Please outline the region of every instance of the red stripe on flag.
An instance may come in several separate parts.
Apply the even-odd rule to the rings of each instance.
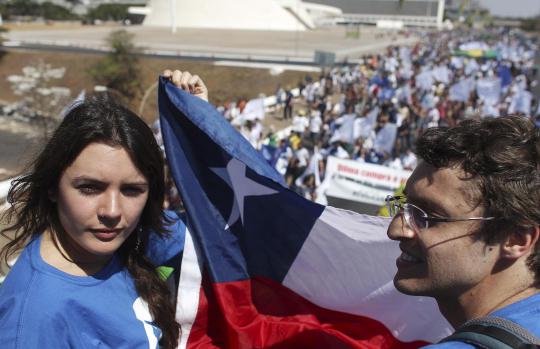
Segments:
[[[299,348],[322,349],[414,349],[429,344],[423,341],[404,343],[395,338],[383,324],[370,318],[324,309],[312,303],[275,281],[263,278],[254,278],[250,280],[234,282],[210,284],[204,279],[200,297],[198,313],[190,333],[187,346],[188,349],[216,348],[245,349],[260,348],[283,349]]]

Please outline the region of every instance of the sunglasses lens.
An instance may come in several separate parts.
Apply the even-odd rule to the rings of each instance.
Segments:
[[[424,229],[427,228],[427,222],[425,218],[425,214],[423,211],[416,207],[412,205],[407,205],[407,211],[408,211],[406,215],[407,222],[414,230],[419,231]]]
[[[394,197],[390,197],[388,198],[387,199],[387,207],[390,217],[392,217],[396,216],[399,212],[401,208],[401,204],[399,200]]]

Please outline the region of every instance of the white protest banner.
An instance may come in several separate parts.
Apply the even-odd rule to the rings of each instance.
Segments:
[[[330,156],[327,161],[326,172],[326,177],[323,185],[325,189],[324,194],[328,196],[365,203],[373,205],[382,206],[387,195],[393,194],[396,189],[405,184],[412,171],[398,170],[379,165],[364,163],[352,160],[338,158]]]
[[[497,104],[499,101],[501,93],[501,82],[500,78],[484,78],[478,80],[476,84],[476,90],[478,97],[486,103],[492,104]]]

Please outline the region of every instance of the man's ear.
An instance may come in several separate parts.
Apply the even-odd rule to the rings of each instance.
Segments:
[[[502,247],[502,258],[516,259],[529,254],[534,250],[536,244],[540,237],[540,229],[538,226],[534,226],[534,227],[517,230],[510,235],[506,240]]]

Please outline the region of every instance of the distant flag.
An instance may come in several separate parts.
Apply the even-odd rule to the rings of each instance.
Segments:
[[[450,71],[446,65],[442,65],[435,67],[432,73],[435,80],[442,83],[447,84],[450,82],[451,75]]]
[[[529,91],[523,90],[518,90],[518,92],[513,95],[508,109],[508,113],[513,114],[517,112],[520,112],[530,117],[531,113],[532,95]]]
[[[498,78],[482,78],[477,81],[476,86],[476,90],[478,97],[486,103],[492,104],[497,104],[499,101],[501,93],[501,80]]]
[[[393,286],[392,278],[396,270],[395,261],[400,252],[397,244],[386,237],[388,218],[373,217],[319,205],[301,197],[286,187],[282,178],[244,138],[209,104],[184,92],[162,79],[159,86],[159,106],[162,130],[169,166],[187,210],[187,224],[192,235],[187,234],[178,291],[177,318],[182,327],[180,348],[274,348],[386,348],[417,348],[429,342],[434,342],[451,332],[450,326],[440,315],[433,299],[401,295]]]
[[[433,73],[431,70],[425,70],[416,76],[416,87],[422,90],[430,90],[432,87],[434,82]]]
[[[391,155],[394,145],[397,135],[397,125],[393,123],[387,123],[377,132],[373,147],[376,151],[381,152],[383,151]]]
[[[476,72],[480,69],[480,67],[477,62],[476,59],[472,59],[471,57],[467,63],[464,70],[465,74],[466,75],[468,76]]]
[[[295,186],[301,186],[305,177],[309,175],[314,175],[315,185],[318,187],[321,183],[320,173],[319,168],[319,163],[323,158],[319,152],[318,147],[315,147],[313,153],[311,157],[308,165],[304,171],[303,174],[298,177],[295,182]]]
[[[474,88],[474,82],[472,78],[464,78],[459,81],[451,86],[449,92],[449,99],[452,101],[458,101],[465,102],[469,100],[470,94]]]
[[[240,115],[243,121],[251,120],[249,121],[258,120],[264,120],[265,116],[264,98],[256,98],[258,99],[253,99],[247,102],[243,110]]]

